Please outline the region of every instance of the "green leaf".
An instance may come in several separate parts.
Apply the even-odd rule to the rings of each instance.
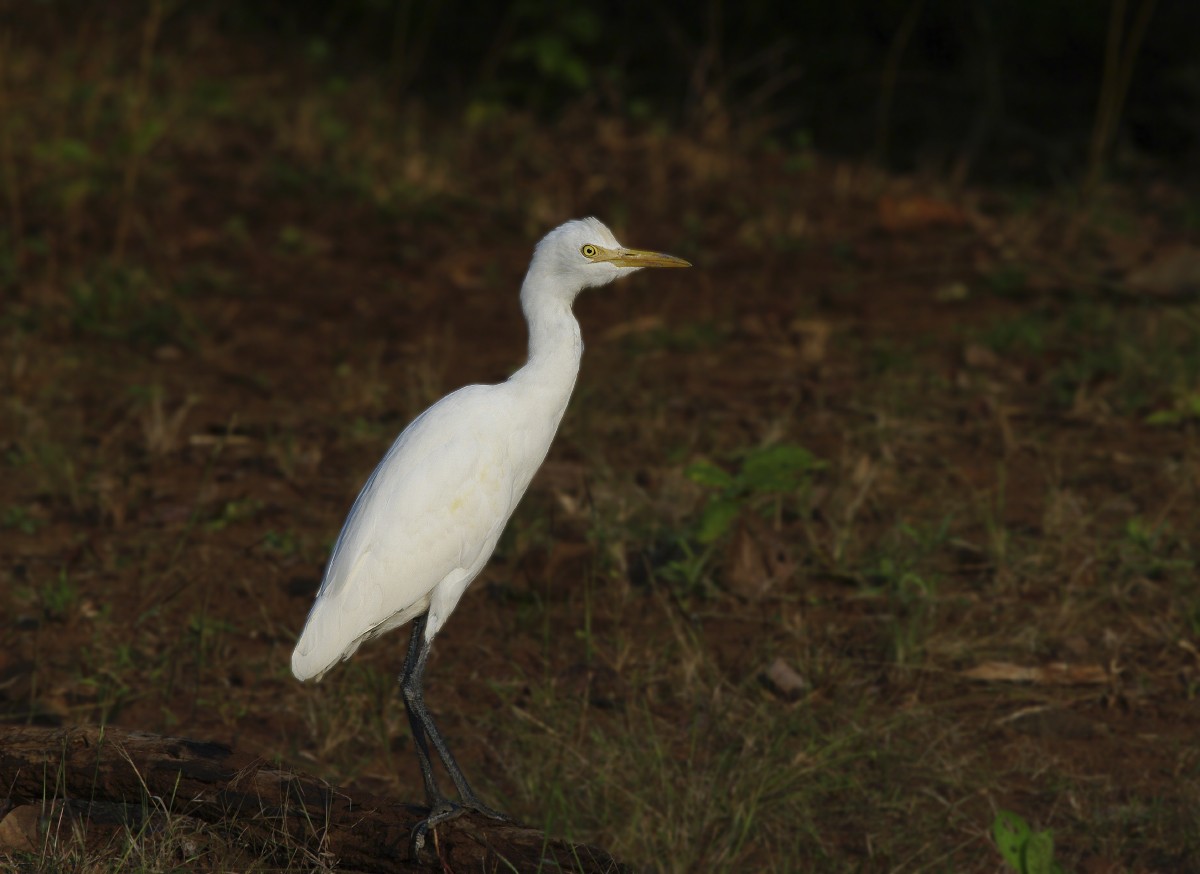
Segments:
[[[1023,858],[1023,874],[1053,874],[1056,866],[1053,858],[1054,852],[1054,843],[1051,833],[1047,831],[1032,833],[1024,845],[1022,854]]]
[[[86,142],[72,138],[65,137],[54,141],[46,146],[36,148],[36,153],[38,157],[45,160],[63,164],[82,165],[90,162],[93,157],[93,152]]]
[[[740,478],[748,489],[755,492],[794,492],[805,480],[809,472],[824,465],[811,453],[799,445],[785,444],[755,450],[747,456],[742,465]]]
[[[1156,411],[1145,418],[1144,423],[1155,426],[1171,426],[1180,424],[1186,421],[1200,420],[1200,393],[1195,393],[1179,399],[1173,409]]]
[[[1025,873],[1022,855],[1023,848],[1029,839],[1031,831],[1027,823],[1017,814],[1002,810],[997,815],[992,826],[994,840],[1002,857],[1016,871]]]
[[[1178,411],[1173,409],[1171,410],[1163,410],[1157,411],[1149,415],[1145,419],[1145,424],[1153,426],[1169,426],[1179,424],[1182,420],[1182,414]]]
[[[143,155],[148,153],[158,141],[166,130],[166,123],[161,119],[152,119],[139,126],[132,136],[131,147],[134,154]]]
[[[697,540],[702,543],[707,544],[717,540],[728,531],[739,512],[741,506],[735,501],[717,498],[710,501],[703,512],[697,534]]]
[[[691,480],[699,485],[722,490],[729,490],[735,486],[735,478],[723,469],[708,461],[702,461],[693,464],[685,469],[685,475]]]

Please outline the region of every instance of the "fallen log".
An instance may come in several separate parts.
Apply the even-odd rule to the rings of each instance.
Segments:
[[[339,869],[369,872],[410,871],[514,871],[632,872],[603,850],[549,838],[536,829],[471,814],[440,825],[417,861],[409,858],[410,829],[426,814],[422,807],[360,793],[350,794],[308,775],[276,766],[264,759],[219,744],[95,726],[60,729],[0,725],[0,791],[7,791],[7,802],[0,801],[0,832],[16,833],[53,808],[61,815],[69,808],[73,823],[123,829],[147,816],[183,817],[213,827],[244,851],[279,864],[336,865]]]

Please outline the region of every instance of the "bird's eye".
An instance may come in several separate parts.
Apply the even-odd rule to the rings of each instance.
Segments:
[[[598,253],[597,249],[594,245],[588,244],[582,247],[580,251],[585,257],[590,259],[595,257]]]

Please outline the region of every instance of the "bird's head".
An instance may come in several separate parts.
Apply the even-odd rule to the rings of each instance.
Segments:
[[[604,285],[644,267],[690,267],[690,263],[680,258],[660,253],[623,247],[608,228],[595,217],[568,221],[549,233],[537,246],[525,283],[571,299],[585,288]]]

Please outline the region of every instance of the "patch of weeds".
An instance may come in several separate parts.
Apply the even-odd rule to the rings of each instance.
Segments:
[[[852,243],[845,241],[836,241],[830,247],[830,253],[835,260],[841,265],[845,267],[855,267],[859,266],[861,260],[855,247]]]
[[[280,229],[278,236],[278,246],[281,251],[290,255],[309,256],[315,251],[310,235],[302,229],[293,225],[286,225]]]
[[[409,737],[406,718],[397,693],[397,677],[391,673],[378,670],[370,664],[360,660],[345,664],[319,687],[305,695],[304,723],[316,758],[332,767],[336,776],[361,772],[363,762]],[[364,743],[364,738],[374,738],[373,743]]]
[[[211,532],[221,531],[234,524],[253,518],[262,508],[262,502],[254,499],[245,499],[226,502],[222,507],[219,514],[205,523],[205,527]]]
[[[724,341],[724,333],[718,325],[708,321],[676,324],[648,331],[636,332],[627,335],[623,344],[630,353],[637,354],[664,350],[677,353],[688,353],[719,346]]]
[[[1080,346],[1051,371],[1048,382],[1051,392],[1059,407],[1071,407],[1081,391],[1093,391],[1109,382],[1114,382],[1125,371],[1122,348],[1116,347],[1102,347]],[[1107,395],[1110,390],[1102,388]]]
[[[79,511],[83,505],[81,483],[75,460],[81,452],[50,437],[40,427],[30,433],[16,448],[8,453],[7,458],[13,467],[28,467],[36,476],[39,491],[59,499],[65,499],[73,510]]]
[[[657,574],[663,580],[671,584],[675,590],[685,597],[707,595],[709,586],[709,571],[708,564],[713,551],[711,545],[697,548],[692,545],[687,538],[680,538],[671,552],[671,557],[659,566]]]
[[[890,614],[892,657],[897,665],[911,664],[916,656],[923,652],[925,638],[934,624],[940,575],[930,567],[932,560],[948,541],[952,517],[946,516],[937,525],[923,526],[900,523],[887,539],[890,543],[868,568],[864,575],[886,598]]]
[[[567,6],[542,8],[518,6],[516,18],[520,35],[505,49],[503,60],[515,77],[522,71],[532,75],[538,86],[521,86],[522,100],[529,105],[544,107],[556,105],[565,96],[579,95],[591,87],[598,72],[602,74],[610,71],[596,68],[595,64],[589,61],[589,50],[604,38],[603,19],[596,9],[588,6]],[[486,96],[506,99],[512,96],[514,79],[504,75],[489,83],[485,91]]]
[[[151,348],[167,344],[190,346],[195,332],[195,324],[184,315],[171,297],[141,268],[109,264],[99,266],[74,283],[69,290],[71,326],[79,335],[99,337],[145,348]]]
[[[1049,384],[1060,404],[1071,405],[1081,389],[1101,391],[1117,413],[1128,414],[1167,404],[1172,400],[1192,394],[1200,378],[1200,322],[1184,308],[1158,308],[1127,312],[1106,304],[1085,303],[1076,306],[1066,313],[1054,344],[1062,352],[1061,362],[1049,375]],[[1186,418],[1189,407],[1185,404],[1176,409]]]
[[[1110,409],[1122,414],[1148,413],[1147,424],[1170,426],[1200,419],[1200,400],[1195,386],[1200,383],[1200,321],[1184,307],[1117,308],[1110,303],[1080,300],[1061,311],[1047,307],[994,322],[975,334],[976,339],[1002,356],[1023,358],[1041,372],[1054,406],[1071,409],[1083,397],[1100,397]]]
[[[812,487],[812,474],[828,465],[803,447],[791,443],[748,450],[732,473],[710,461],[699,461],[686,468],[685,475],[708,492],[704,506],[694,523],[664,544],[648,560],[656,575],[673,586],[677,593],[687,596],[708,595],[711,581],[710,561],[719,543],[723,541],[743,514],[754,513],[768,520],[777,528],[800,514]]]
[[[356,442],[379,443],[384,441],[395,433],[395,424],[372,420],[362,416],[356,416],[350,423],[346,430],[349,437]]]
[[[875,739],[856,721],[827,733],[823,718],[806,708],[786,708],[762,696],[756,683],[738,687],[723,681],[704,642],[685,634],[660,647],[651,665],[635,657],[621,672],[630,689],[642,689],[618,708],[601,710],[588,705],[588,696],[563,695],[562,687],[529,677],[515,687],[526,690],[512,706],[495,711],[506,727],[502,735],[515,752],[506,757],[526,764],[510,773],[518,797],[533,799],[548,833],[595,834],[615,852],[631,859],[657,859],[656,868],[665,872],[829,870],[822,848],[833,833],[844,833],[847,817],[828,813],[832,803],[856,810],[871,808],[877,797],[867,797],[881,772],[890,774],[888,753],[868,744]],[[647,831],[646,815],[668,825]],[[859,763],[876,777],[862,781]]]
[[[1020,874],[1065,874],[1063,867],[1054,858],[1054,843],[1051,831],[1033,831],[1023,818],[1014,813],[1002,810],[997,815],[992,825],[993,838],[1002,857],[1011,868]]]
[[[1023,266],[1012,263],[1007,263],[999,266],[985,277],[985,281],[994,295],[1001,297],[1011,297],[1019,295],[1025,290],[1028,284],[1028,272]]]
[[[235,632],[236,628],[231,622],[210,615],[205,612],[193,614],[189,619],[186,627],[187,635],[190,640],[195,658],[198,685],[206,668],[213,664],[216,659],[226,653],[225,645],[227,636]]]
[[[281,475],[290,482],[297,482],[305,470],[315,464],[318,456],[314,449],[304,446],[293,431],[285,430],[269,434],[266,445],[267,451]]]
[[[991,321],[979,335],[979,341],[996,352],[1002,354],[1040,354],[1046,346],[1047,324],[1044,314],[1039,312],[1030,312],[1018,316]]]
[[[9,505],[0,516],[0,526],[5,528],[18,530],[26,534],[34,534],[43,527],[45,521],[33,514],[28,508],[18,505]]]
[[[1200,422],[1200,391],[1195,391],[1178,395],[1171,409],[1156,411],[1145,418],[1145,423],[1154,426],[1176,426],[1190,422]]]
[[[787,173],[795,175],[810,172],[815,166],[815,151],[812,133],[807,130],[800,130],[795,133],[787,153],[787,157],[784,163],[784,168]]]
[[[301,165],[279,157],[268,162],[266,180],[270,190],[279,195],[306,199],[326,195],[342,197],[362,194],[353,178],[345,174],[330,172],[329,165],[316,158],[317,163],[313,166]]]
[[[988,557],[997,569],[1005,569],[1009,556],[1010,532],[1004,521],[1008,492],[1008,470],[1005,462],[999,462],[996,467],[994,486],[990,494],[984,496],[982,500],[982,521],[987,537],[986,548]]]
[[[224,118],[234,114],[235,104],[229,83],[218,79],[204,78],[194,82],[187,96],[191,111],[202,117],[215,118]]]
[[[241,215],[233,215],[225,221],[222,227],[222,234],[227,242],[240,249],[248,249],[253,241],[246,218]]]
[[[1139,516],[1127,520],[1122,538],[1115,544],[1116,562],[1129,576],[1138,576],[1153,580],[1164,580],[1189,575],[1195,566],[1194,561],[1186,557],[1186,547],[1182,538],[1165,522],[1154,524]]]
[[[903,373],[911,373],[916,369],[917,359],[912,349],[881,339],[871,343],[864,351],[869,376],[878,377]]]
[[[78,589],[71,580],[64,568],[59,571],[58,575],[40,589],[40,602],[43,613],[49,620],[62,620],[74,612],[79,594]]]
[[[207,297],[215,294],[228,293],[234,286],[233,274],[228,270],[210,262],[200,262],[188,267],[179,280],[175,287],[178,293],[184,297]]]
[[[105,163],[84,140],[69,136],[43,139],[35,145],[30,154],[35,172],[34,177],[42,183],[34,192],[38,197],[54,202],[65,214],[68,224],[74,224],[82,207],[93,194],[107,187],[111,180],[104,179],[106,172]]]
[[[734,474],[710,462],[702,461],[689,466],[685,472],[689,479],[709,490],[710,494],[695,530],[695,539],[701,544],[711,544],[726,535],[741,512],[749,509],[777,522],[782,521],[786,499],[796,498],[800,503],[811,490],[813,473],[827,467],[826,463],[801,446],[790,443],[750,450],[744,457]]]
[[[262,541],[265,548],[269,551],[284,558],[296,556],[299,552],[298,538],[293,530],[289,529],[283,532],[271,530],[265,534]]]
[[[102,725],[109,723],[118,716],[120,711],[133,696],[133,688],[123,679],[129,675],[102,666],[98,673],[83,679],[82,684],[91,690],[95,700],[95,721]]]

